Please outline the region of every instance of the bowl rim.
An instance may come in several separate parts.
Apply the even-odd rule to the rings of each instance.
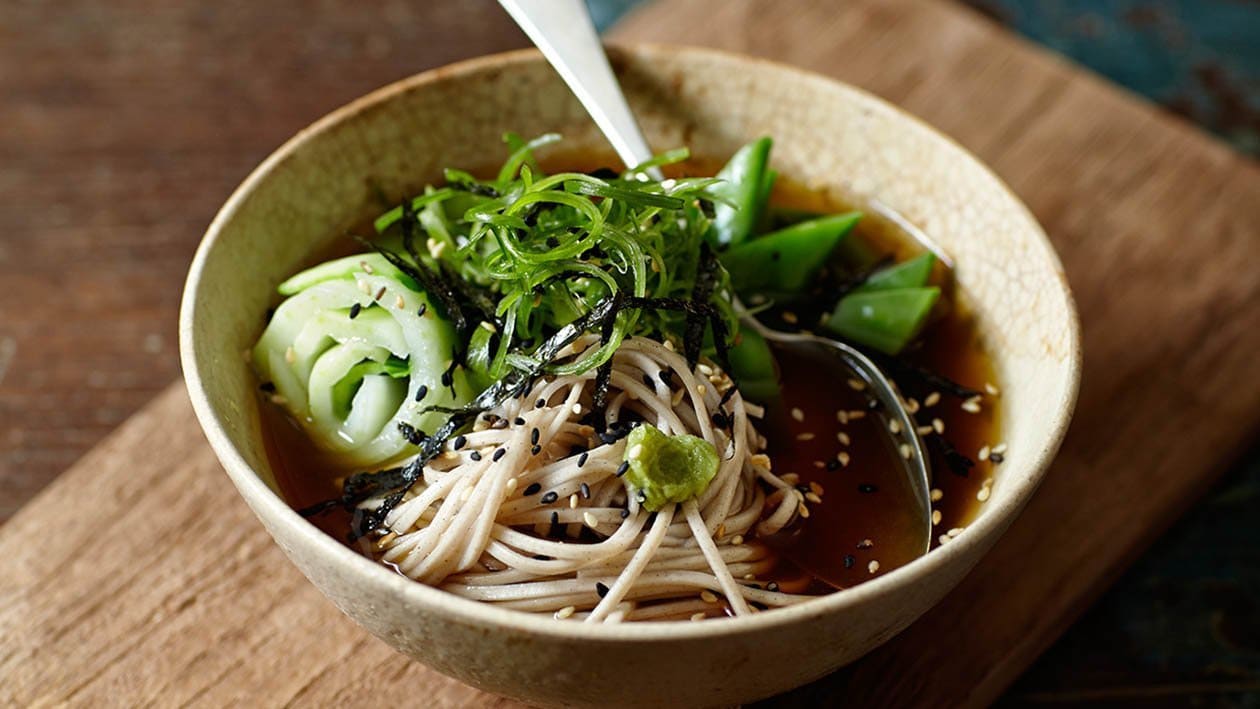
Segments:
[[[234,485],[259,517],[301,539],[321,557],[355,578],[355,583],[373,585],[408,604],[425,606],[463,623],[562,639],[613,643],[702,640],[763,631],[845,611],[899,587],[908,586],[942,569],[1014,521],[1042,480],[1063,439],[1074,410],[1079,387],[1081,361],[1079,316],[1060,260],[1039,223],[1024,204],[990,168],[951,138],[917,117],[871,93],[825,75],[771,60],[716,49],[648,43],[610,42],[610,53],[650,60],[655,56],[672,55],[744,65],[756,65],[819,86],[820,90],[839,91],[868,110],[902,121],[943,143],[983,172],[1031,227],[1024,237],[1034,241],[1057,276],[1068,312],[1065,371],[1058,407],[1049,421],[1041,450],[1034,453],[1025,472],[1010,478],[1010,497],[1000,510],[980,516],[953,541],[901,567],[855,587],[768,612],[707,623],[656,621],[608,624],[564,623],[552,618],[478,602],[408,579],[353,551],[306,520],[265,483],[232,443],[206,393],[197,361],[197,298],[203,270],[222,231],[249,196],[283,161],[334,126],[414,89],[483,72],[543,62],[541,53],[532,48],[485,55],[430,69],[385,85],[330,112],[294,135],[262,161],[234,190],[209,225],[194,255],[182,294],[179,324],[180,354],[185,383],[196,416],[210,444]]]

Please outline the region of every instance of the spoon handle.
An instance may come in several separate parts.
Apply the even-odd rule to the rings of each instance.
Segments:
[[[636,166],[649,159],[652,154],[629,107],[610,66],[584,0],[499,0],[502,6],[546,57],[586,109],[628,168]],[[659,171],[653,169],[646,171],[654,179],[661,179]]]

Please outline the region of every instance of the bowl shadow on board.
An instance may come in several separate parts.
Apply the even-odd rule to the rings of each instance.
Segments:
[[[904,628],[953,588],[1000,536],[1028,500],[1058,447],[1074,402],[1079,370],[1077,320],[1057,258],[1033,218],[1001,182],[957,145],[885,102],[829,79],[773,63],[705,50],[636,46],[615,50],[613,58],[650,141],[657,148],[688,144],[696,155],[728,155],[752,136],[775,136],[775,168],[807,185],[833,190],[850,202],[879,201],[930,233],[955,263],[958,287],[973,309],[997,370],[1004,401],[1002,429],[1010,451],[983,514],[953,542],[926,557],[852,589],[789,608],[736,619],[696,623],[589,625],[543,618],[468,601],[408,580],[351,551],[297,515],[274,491],[253,398],[254,382],[239,353],[251,344],[277,284],[374,209],[371,181],[391,195],[439,175],[443,166],[490,165],[501,153],[500,135],[508,129],[526,135],[557,131],[577,150],[602,151],[604,142],[560,80],[533,50],[486,57],[421,74],[375,92],[324,118],[281,147],[237,188],[211,225],[191,267],[181,314],[181,357],[193,406],[212,446],[241,495],[294,564],[344,613],[400,651],[478,688],[540,704],[601,705],[714,705],[752,701],[804,684],[860,657]]]

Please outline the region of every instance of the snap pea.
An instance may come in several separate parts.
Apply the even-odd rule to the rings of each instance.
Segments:
[[[940,294],[938,287],[918,287],[852,293],[844,297],[826,323],[828,329],[852,341],[869,346],[891,355],[897,354],[917,335]]]
[[[742,293],[798,293],[809,284],[840,241],[860,219],[860,213],[852,212],[805,221],[731,247],[719,257],[729,274],[736,291]]]
[[[768,404],[778,396],[780,390],[774,357],[765,339],[752,327],[741,328],[739,343],[729,350],[728,355],[732,370],[738,382],[740,392],[745,398],[759,403]]]
[[[870,292],[903,288],[916,288],[925,286],[935,263],[935,256],[930,252],[925,252],[917,256],[874,273],[861,285],[854,289],[853,293]]]
[[[758,221],[773,182],[773,175],[767,173],[767,163],[772,141],[769,137],[763,137],[741,147],[716,176],[724,181],[713,187],[711,191],[730,203],[716,202],[710,238],[717,246],[727,246],[741,243],[749,237]]]

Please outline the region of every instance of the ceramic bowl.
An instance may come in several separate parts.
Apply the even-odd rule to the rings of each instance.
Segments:
[[[568,148],[607,154],[606,144],[563,83],[533,50],[486,57],[424,73],[383,88],[336,111],[295,136],[259,166],[229,198],[206,233],[191,267],[181,313],[181,352],[187,387],[207,437],[240,494],[295,565],[342,611],[401,652],[483,690],[542,704],[711,705],[749,701],[804,684],[854,660],[898,633],[953,588],[1000,536],[1034,492],[1060,442],[1074,404],[1079,366],[1077,321],[1060,263],[1035,220],[1003,183],[966,151],[913,117],[866,93],[826,78],[764,61],[705,50],[634,46],[616,49],[613,61],[653,148],[687,146],[698,156],[726,157],[753,136],[773,135],[775,169],[809,186],[832,191],[852,203],[878,201],[929,234],[954,263],[961,296],[975,312],[1003,388],[1003,436],[1010,450],[979,517],[953,542],[908,565],[854,588],[784,609],[720,621],[589,626],[477,604],[406,579],[348,549],[301,518],[279,497],[260,432],[254,376],[240,355],[258,336],[276,285],[347,229],[379,211],[378,190],[393,196],[440,178],[443,166],[496,166],[503,156],[502,133],[562,133]]]

